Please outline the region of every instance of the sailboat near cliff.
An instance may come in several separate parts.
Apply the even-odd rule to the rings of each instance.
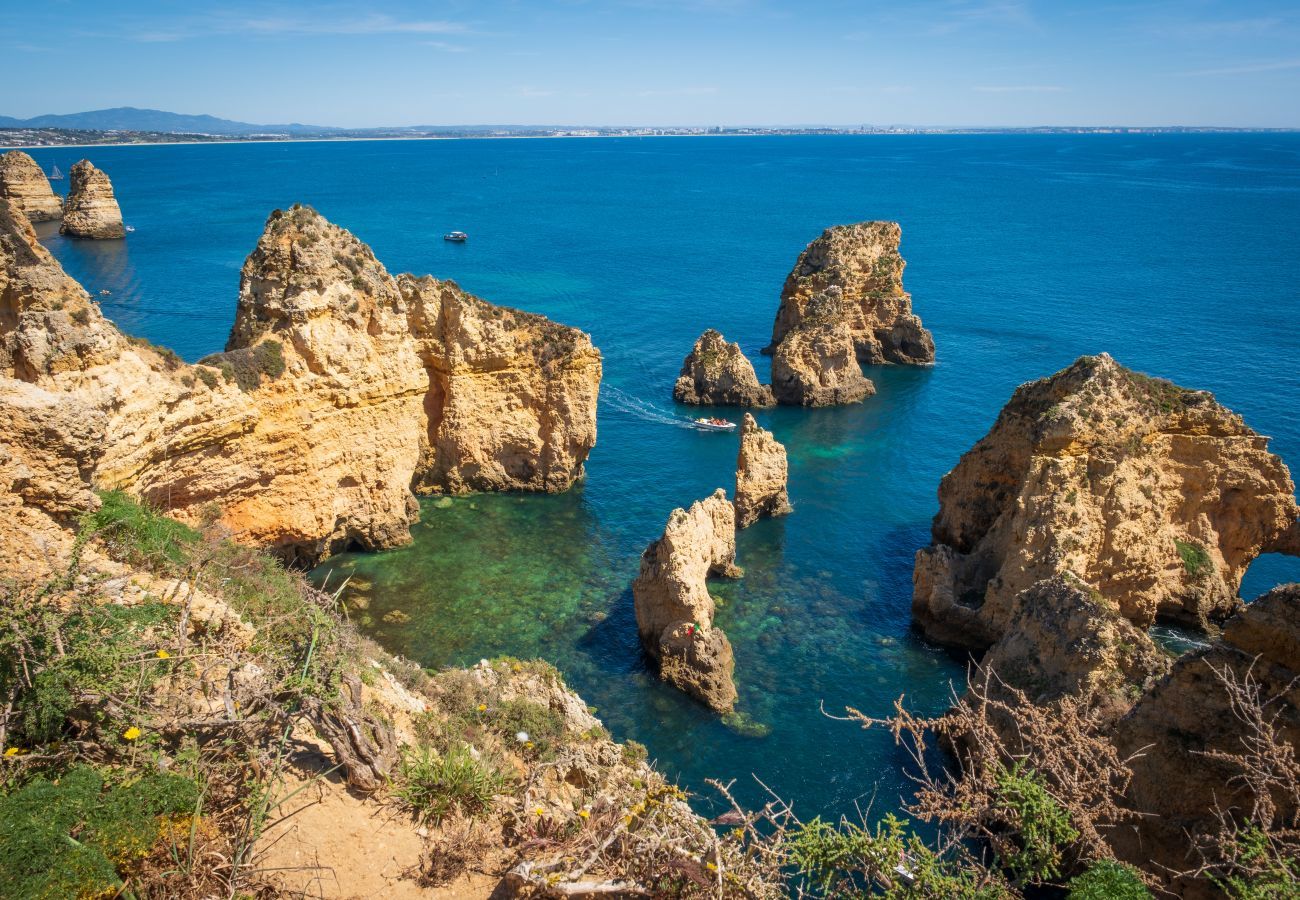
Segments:
[[[64,176],[63,174],[56,165],[54,165],[48,179],[52,181],[63,180]]]

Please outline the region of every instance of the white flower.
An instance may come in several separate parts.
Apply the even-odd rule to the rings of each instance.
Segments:
[[[517,741],[522,744],[528,742],[530,738],[529,734],[525,731],[519,731],[516,735]]]

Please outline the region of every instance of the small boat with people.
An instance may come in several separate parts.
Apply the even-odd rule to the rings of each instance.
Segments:
[[[699,428],[707,430],[728,431],[733,430],[737,427],[736,423],[717,417],[701,417],[693,420],[694,424]]]
[[[453,231],[443,235],[444,241],[459,243],[463,243],[467,241],[468,237],[467,233],[460,231]]]

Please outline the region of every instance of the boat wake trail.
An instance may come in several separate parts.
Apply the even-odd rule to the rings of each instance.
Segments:
[[[696,431],[696,425],[691,420],[680,417],[658,407],[649,401],[631,395],[615,387],[606,385],[601,388],[600,400],[614,409],[640,420]]]

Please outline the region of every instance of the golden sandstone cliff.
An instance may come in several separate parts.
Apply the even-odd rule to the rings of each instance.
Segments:
[[[0,156],[0,198],[11,200],[32,222],[57,220],[63,216],[62,200],[54,193],[44,172],[32,157],[22,151],[12,150]]]
[[[1298,513],[1292,480],[1284,464],[1267,450],[1267,441],[1209,395],[1131,372],[1104,355],[1083,358],[1054,376],[1020,387],[989,431],[944,479],[939,489],[940,509],[932,525],[933,544],[916,555],[913,613],[922,630],[939,642],[983,649],[1000,639],[1013,619],[1018,594],[1043,579],[1069,573],[1142,629],[1159,617],[1197,624],[1224,619],[1241,606],[1236,592],[1247,566],[1261,553],[1284,550]]]
[[[126,233],[121,212],[108,176],[88,161],[83,159],[71,167],[69,192],[64,205],[61,233],[80,238],[101,239],[114,239],[124,237]]]
[[[1195,871],[1201,859],[1217,862],[1225,844],[1224,826],[1249,822],[1282,836],[1300,820],[1300,798],[1288,792],[1300,773],[1294,763],[1300,729],[1300,585],[1285,585],[1244,607],[1237,592],[1247,565],[1263,552],[1296,552],[1297,507],[1291,475],[1262,438],[1208,395],[1134,373],[1103,355],[1082,358],[1061,373],[1020,387],[988,433],[943,480],[931,547],[918,551],[914,573],[914,621],[932,639],[984,653],[979,663],[992,685],[965,698],[968,705],[1021,690],[1029,702],[1055,710],[1058,701],[1083,704],[1096,740],[1125,762],[1115,776],[1125,824],[1106,830],[1107,851],[1138,866],[1176,896],[1215,897],[1223,894]],[[1146,629],[1158,618],[1207,627],[1225,620],[1221,638],[1174,661],[1157,649]]]
[[[842,317],[838,288],[811,299],[804,309],[801,321],[790,329],[773,351],[772,370],[772,392],[780,404],[813,407],[855,403],[875,393],[874,384],[864,376],[856,358],[852,333]]]
[[[728,344],[722,334],[713,329],[707,329],[696,342],[684,362],[673,392],[674,399],[679,402],[694,405],[723,405],[757,407],[772,406],[775,402],[771,389],[759,382],[752,364],[744,355],[737,343]]]
[[[3,551],[2,567],[39,562],[68,537],[67,518],[94,501],[90,489],[125,488],[188,522],[215,515],[242,540],[273,548],[283,556],[313,562],[350,544],[372,550],[404,543],[418,511],[412,491],[485,489],[564,490],[579,476],[593,442],[601,358],[585,334],[535,316],[486,304],[448,282],[389,275],[364,244],[306,207],[274,213],[242,272],[237,317],[225,352],[187,366],[171,354],[123,336],[39,243],[26,220],[9,202],[0,202],[0,401],[19,428],[0,445],[0,474],[11,489],[5,501],[30,527]]]
[[[710,498],[693,503],[689,510],[674,509],[660,538],[649,545],[642,555],[640,572],[633,584],[635,613],[642,644],[663,679],[719,712],[732,710],[737,696],[733,680],[734,660],[731,644],[722,630],[713,626],[715,604],[707,589],[708,576],[737,577],[742,573],[735,565],[735,509],[720,488]]]
[[[735,499],[736,529],[747,528],[761,517],[785,515],[792,511],[787,494],[788,465],[785,446],[775,440],[771,432],[759,427],[751,414],[745,413],[741,428],[741,439],[737,462]]]

